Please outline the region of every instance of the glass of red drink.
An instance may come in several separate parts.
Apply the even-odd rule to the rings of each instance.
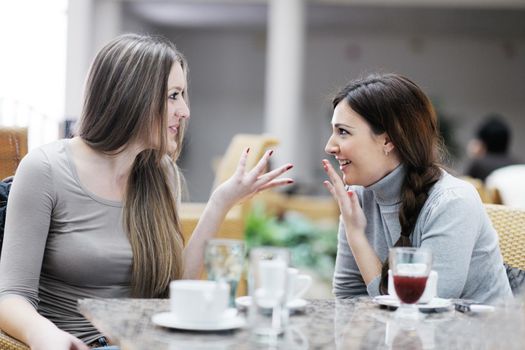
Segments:
[[[396,316],[403,318],[419,318],[420,316],[416,304],[423,294],[425,289],[427,280],[432,267],[432,251],[423,248],[403,247],[401,248],[392,248],[389,253],[389,262],[393,275],[393,280],[396,293],[400,300],[400,306],[396,312]]]

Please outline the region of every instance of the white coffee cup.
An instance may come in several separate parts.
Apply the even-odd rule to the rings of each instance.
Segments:
[[[269,298],[281,298],[285,293],[287,273],[287,265],[285,261],[278,259],[273,260],[263,260],[259,261],[259,277],[260,281],[259,288],[260,292]]]
[[[423,294],[417,303],[427,303],[431,301],[435,297],[437,297],[437,289],[438,275],[437,271],[433,270],[430,273],[426,283],[425,290]],[[396,295],[393,279],[392,271],[388,269],[388,294],[398,299],[397,293]]]
[[[170,295],[171,311],[177,319],[187,322],[202,323],[206,323],[218,321],[224,314],[228,307],[229,287],[228,283],[202,280],[178,280],[170,282]]]
[[[289,302],[302,297],[311,285],[313,279],[308,275],[304,274],[300,274],[299,270],[295,268],[287,268],[288,287],[286,297],[287,302]]]

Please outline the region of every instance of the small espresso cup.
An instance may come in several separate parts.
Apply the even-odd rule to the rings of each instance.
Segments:
[[[199,280],[178,280],[170,282],[170,297],[171,311],[179,321],[199,323],[208,323],[220,320],[224,313],[228,309],[229,287],[227,283],[222,282]]]
[[[423,304],[428,303],[435,297],[437,297],[437,289],[438,275],[437,271],[433,270],[430,273],[426,283],[425,289],[423,294],[417,303]],[[397,298],[398,298],[397,293],[396,295],[393,279],[392,271],[388,269],[388,294]]]
[[[294,268],[287,268],[287,275],[288,283],[286,297],[287,302],[295,300],[302,297],[311,285],[312,283],[312,278],[308,275],[300,273],[298,269]]]

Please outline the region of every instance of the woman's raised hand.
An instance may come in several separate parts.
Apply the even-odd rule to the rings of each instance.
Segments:
[[[292,178],[282,178],[278,179],[276,178],[289,170],[294,166],[290,163],[268,172],[264,172],[268,164],[268,161],[274,150],[268,150],[254,168],[250,171],[246,171],[246,163],[249,152],[249,148],[242,153],[235,172],[229,179],[222,184],[214,191],[213,196],[222,204],[228,206],[232,206],[253,197],[257,193],[267,189],[294,183]]]
[[[323,159],[322,163],[325,171],[329,177],[329,181],[324,181],[324,185],[332,195],[337,202],[339,206],[343,221],[347,232],[364,231],[366,224],[366,218],[362,209],[358,201],[357,195],[352,191],[347,191],[344,183],[340,176],[336,172],[328,160]]]

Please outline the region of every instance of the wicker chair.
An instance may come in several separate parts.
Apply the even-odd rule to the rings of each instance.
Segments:
[[[507,207],[503,205],[485,204],[486,210],[499,237],[499,243],[502,255],[505,263],[513,267],[525,270],[525,210],[521,209]]]
[[[21,159],[27,154],[28,148],[27,134],[28,130],[27,128],[13,127],[0,127],[0,179],[13,175]]]
[[[29,347],[17,340],[13,338],[1,331],[0,332],[0,349],[3,350],[29,350]]]
[[[3,179],[14,174],[19,163],[28,150],[27,139],[27,128],[9,127],[0,127],[0,179]],[[18,340],[11,337],[0,330],[0,349],[5,350],[27,350],[30,348]]]

